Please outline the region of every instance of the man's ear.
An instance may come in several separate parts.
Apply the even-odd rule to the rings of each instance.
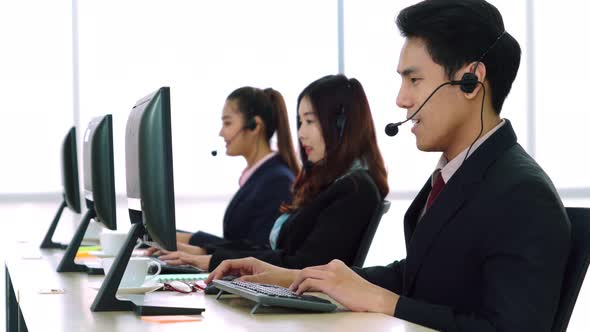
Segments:
[[[474,88],[473,92],[464,92],[466,99],[472,99],[476,98],[479,93],[482,89],[482,85],[485,81],[487,72],[486,71],[486,65],[482,62],[474,62],[464,68],[467,70],[465,72],[473,73],[477,77],[477,81],[482,83],[477,83]]]

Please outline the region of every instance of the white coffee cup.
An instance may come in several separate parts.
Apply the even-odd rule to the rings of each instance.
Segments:
[[[100,234],[100,244],[104,255],[116,256],[121,248],[124,244],[128,234],[121,232],[108,232],[106,231]]]
[[[146,281],[153,280],[161,271],[161,264],[147,257],[131,257],[121,280],[120,287],[124,288],[141,287]],[[106,276],[108,274],[115,258],[109,258],[111,257],[100,260]],[[156,273],[148,277],[147,276],[148,269],[152,265],[156,265],[157,269]]]
[[[101,235],[104,228],[101,223],[93,221],[91,222],[90,222],[84,236],[84,240],[96,241],[100,239],[100,235]]]

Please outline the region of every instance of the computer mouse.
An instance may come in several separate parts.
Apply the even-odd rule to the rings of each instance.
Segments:
[[[207,295],[215,295],[219,293],[219,289],[215,287],[212,283],[210,283],[205,287],[204,292]]]
[[[206,288],[205,287],[204,293],[208,295],[215,295],[219,293],[219,289],[215,287],[212,283],[209,283]],[[227,275],[223,277],[220,280],[231,281],[237,278],[239,276],[231,275]]]
[[[183,282],[175,280],[174,281],[170,281],[168,284],[172,287],[180,291],[188,293],[192,291],[192,290],[191,286],[190,286],[184,282]]]

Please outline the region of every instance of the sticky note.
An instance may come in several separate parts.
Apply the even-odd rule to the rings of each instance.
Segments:
[[[61,294],[65,293],[65,291],[64,289],[52,288],[42,288],[44,289],[39,289],[38,292],[40,294]]]
[[[101,247],[99,246],[83,246],[78,249],[78,253],[83,252],[100,251],[101,249]]]

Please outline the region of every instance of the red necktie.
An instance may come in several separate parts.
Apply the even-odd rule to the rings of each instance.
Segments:
[[[426,208],[427,209],[429,209],[432,204],[444,187],[445,183],[439,169],[435,171],[433,175],[434,181],[430,194],[427,201]]]

